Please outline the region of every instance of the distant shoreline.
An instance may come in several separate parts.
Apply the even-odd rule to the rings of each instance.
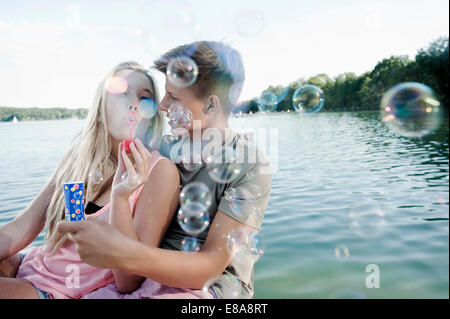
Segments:
[[[32,121],[55,120],[78,119],[85,119],[87,115],[89,110],[85,108],[72,109],[62,108],[35,108],[37,107],[29,108],[5,107],[0,107],[0,122],[12,122],[17,120],[17,122]]]

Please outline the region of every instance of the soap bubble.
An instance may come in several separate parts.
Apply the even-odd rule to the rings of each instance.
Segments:
[[[140,102],[139,107],[141,114],[142,112],[143,117],[148,119],[152,118],[156,115],[157,111],[157,105],[155,101],[151,99],[147,98],[143,98]]]
[[[195,152],[188,152],[187,154],[183,153],[181,157],[181,163],[186,170],[189,171],[194,171],[200,168],[203,164],[201,155]]]
[[[89,174],[89,181],[93,184],[99,184],[103,182],[103,176],[101,171],[97,169],[93,171]]]
[[[382,121],[386,123],[391,130],[401,135],[409,137],[420,137],[430,133],[436,130],[440,123],[440,103],[436,98],[432,89],[424,84],[413,82],[406,82],[395,85],[384,94],[380,105],[381,109]]]
[[[195,62],[191,58],[184,56],[180,56],[171,59],[168,65],[166,74],[169,81],[175,86],[181,88],[185,88],[190,86],[196,81],[198,73],[198,68]]]
[[[180,207],[190,203],[194,202],[202,205],[204,210],[208,209],[212,202],[212,196],[210,191],[204,183],[200,182],[191,182],[184,187],[180,193]]]
[[[220,183],[229,183],[237,178],[241,170],[241,165],[238,161],[236,150],[231,147],[221,147],[215,150],[214,153],[209,155],[205,160],[207,164],[208,168],[208,174],[215,182]]]
[[[126,80],[121,77],[115,76],[113,76],[106,80],[105,84],[105,88],[109,93],[114,94],[121,94],[127,91],[128,88],[128,84]]]
[[[234,276],[230,274],[223,274],[218,276],[217,276],[210,279],[205,282],[202,289],[204,292],[208,292],[209,289],[213,286],[220,290],[223,294],[223,298],[228,299],[232,299],[243,298],[240,296],[248,296],[250,299],[249,293],[243,286],[239,279]]]
[[[177,217],[178,222],[181,228],[187,233],[192,236],[196,236],[206,229],[209,224],[209,213],[202,204],[195,202],[188,202],[179,209]]]
[[[188,128],[192,126],[193,118],[192,112],[178,103],[174,103],[169,106],[168,112],[168,123],[171,128],[173,134],[178,136],[184,134]]]
[[[139,10],[145,14],[145,18],[138,20],[140,30],[138,34],[142,39],[142,43],[152,56],[159,55],[162,51],[166,51],[168,47],[175,47],[181,43],[185,43],[187,39],[195,38],[199,24],[196,17],[196,13],[192,5],[188,1],[178,0],[152,0],[150,1],[139,1],[141,6]],[[170,37],[163,36],[161,32],[155,32],[155,30],[171,30]]]
[[[233,257],[238,259],[243,258],[247,255],[253,255],[257,257],[256,261],[264,254],[265,244],[262,237],[260,233],[253,229],[250,229],[246,227],[238,227],[231,230],[227,235],[227,250]]]
[[[384,229],[384,227],[387,223],[385,219],[386,213],[379,206],[376,202],[369,200],[359,202],[352,206],[350,209],[348,216],[350,220],[349,227],[354,233],[360,237],[367,238],[371,238],[376,237],[380,235]]]
[[[238,188],[238,189],[230,187],[224,192],[224,196],[226,200],[230,202],[229,206],[234,214],[236,216],[244,220],[248,220],[250,218],[257,218],[263,215],[264,211],[257,205],[255,205],[255,201],[262,197],[259,185],[251,184],[245,188]]]
[[[235,200],[237,196],[237,190],[231,187],[224,192],[224,197],[225,195],[226,200],[231,201]]]
[[[236,30],[239,34],[245,37],[252,37],[256,36],[261,33],[264,27],[264,18],[262,13],[258,10],[241,10],[235,17],[234,22]]]
[[[261,111],[266,112],[271,112],[275,110],[277,106],[278,100],[277,96],[274,93],[270,92],[263,92],[261,96],[258,101],[258,106]]]
[[[350,255],[350,254],[349,250],[347,246],[341,244],[336,247],[334,251],[335,251],[335,254],[336,258],[341,259],[347,259]]]
[[[181,250],[184,251],[192,251],[197,252],[200,250],[200,246],[198,242],[197,238],[193,237],[186,237],[182,240],[181,245]]]
[[[202,150],[198,149],[197,151],[196,147],[200,148],[200,143],[197,144],[193,143],[191,138],[187,135],[182,137],[179,141],[180,145],[177,154],[171,154],[171,159],[176,163],[180,163],[185,170],[190,171],[195,171],[203,166],[203,162],[201,154],[199,152]]]
[[[294,92],[292,100],[294,109],[298,112],[311,113],[320,111],[324,103],[323,92],[321,89],[316,86],[312,85],[306,85],[299,88]]]
[[[230,101],[232,105],[236,105],[238,102],[238,100],[243,88],[243,82],[237,82],[231,85],[233,86],[230,87],[228,96]]]

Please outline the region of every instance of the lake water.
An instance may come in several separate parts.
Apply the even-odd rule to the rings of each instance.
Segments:
[[[448,121],[444,120],[438,132],[419,139],[400,137],[389,131],[381,121],[379,112],[347,112],[343,113],[323,113],[306,116],[291,113],[263,115],[231,119],[232,126],[239,128],[273,127],[278,130],[278,167],[274,174],[271,197],[261,230],[265,243],[265,254],[255,265],[255,298],[449,298],[449,166]],[[9,123],[0,123],[0,180],[2,187],[0,194],[0,225],[10,221],[30,203],[47,182],[67,148],[71,139],[83,128],[83,120]],[[377,275],[379,280],[379,288],[368,288],[366,279]],[[42,245],[44,238],[41,233],[31,245]],[[377,281],[368,280],[369,286]]]

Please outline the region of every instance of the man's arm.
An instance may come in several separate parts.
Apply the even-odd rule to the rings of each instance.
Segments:
[[[166,285],[175,287],[197,289],[201,289],[207,280],[222,274],[224,270],[233,258],[227,249],[227,236],[230,231],[238,227],[243,227],[258,231],[269,200],[271,184],[271,174],[258,174],[257,165],[254,169],[255,174],[248,174],[231,186],[239,190],[257,190],[256,194],[247,205],[243,206],[245,214],[235,214],[227,201],[223,198],[214,219],[211,223],[205,243],[199,252],[174,251],[151,247],[125,236],[110,225],[92,221],[80,222],[60,222],[57,229],[62,232],[70,232],[77,245],[80,258],[87,263],[97,267],[106,268],[117,268],[152,279]],[[249,206],[256,206],[262,210],[259,217],[246,211]]]
[[[207,280],[222,274],[232,257],[227,250],[226,235],[234,228],[247,226],[226,215],[219,210],[214,219],[212,225],[218,223],[221,227],[211,227],[205,243],[200,252],[188,252],[167,250],[148,246],[123,234],[113,226],[105,222],[90,220],[74,222],[61,221],[58,225],[58,231],[71,234],[71,238],[76,241],[79,255],[83,261],[96,267],[118,269],[154,280],[169,286],[182,288],[201,289]]]

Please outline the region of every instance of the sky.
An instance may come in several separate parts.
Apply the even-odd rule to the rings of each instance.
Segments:
[[[396,55],[408,55],[412,60],[420,48],[427,47],[433,40],[449,34],[449,2],[445,0],[376,1],[326,0],[316,1],[290,0],[271,1],[213,0],[184,0],[66,1],[62,0],[12,1],[0,0],[0,106],[90,108],[98,82],[118,63],[134,60],[149,68],[158,56],[176,46],[199,40],[223,41],[238,50],[243,57],[246,79],[240,101],[259,96],[269,85],[286,85],[300,78],[306,78],[323,72],[332,77],[345,72],[353,72],[358,75],[371,70],[381,59]],[[165,76],[155,71],[161,95],[163,97]]]

